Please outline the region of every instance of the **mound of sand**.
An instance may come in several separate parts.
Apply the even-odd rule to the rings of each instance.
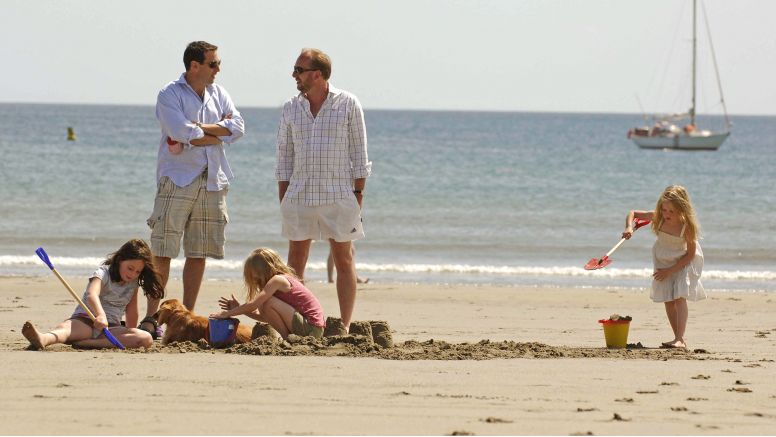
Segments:
[[[476,343],[450,343],[432,339],[424,341],[411,340],[389,347],[382,347],[370,338],[362,335],[338,335],[316,339],[312,337],[300,337],[292,335],[287,341],[267,336],[258,338],[249,343],[234,345],[225,349],[212,349],[206,342],[202,341],[196,344],[191,342],[178,342],[163,346],[157,343],[147,350],[130,351],[130,353],[221,353],[245,355],[282,356],[316,356],[369,357],[390,360],[480,360],[517,358],[532,359],[573,358],[605,358],[659,360],[700,360],[711,359],[710,354],[704,350],[660,349],[649,349],[641,347],[631,347],[623,349],[581,348],[548,345],[534,342],[522,343],[512,341],[492,342],[488,340],[482,340]]]

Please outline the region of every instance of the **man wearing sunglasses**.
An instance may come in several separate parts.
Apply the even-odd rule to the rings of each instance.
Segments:
[[[153,211],[147,222],[151,230],[151,247],[155,257],[155,263],[165,287],[169,277],[170,261],[178,256],[182,238],[185,260],[182,274],[183,286],[183,303],[190,311],[194,308],[204,273],[206,257],[222,259],[224,255],[224,232],[227,221],[226,195],[233,175],[225,153],[225,145],[236,141],[244,135],[244,121],[225,89],[214,83],[221,66],[221,61],[216,46],[203,41],[196,41],[188,44],[183,56],[185,71],[177,80],[169,83],[158,94],[156,112],[161,128],[157,165],[157,192]],[[139,327],[150,332],[156,330],[154,319],[150,316],[157,312],[159,300],[149,299],[146,317]]]
[[[345,329],[349,328],[355,304],[357,279],[351,248],[353,241],[364,237],[361,215],[366,179],[371,174],[371,163],[368,159],[366,131],[362,107],[355,95],[330,85],[331,59],[319,49],[303,49],[294,66],[292,74],[299,94],[294,96],[284,105],[278,134],[276,176],[281,204],[283,236],[289,239],[288,264],[303,278],[312,240],[328,239],[337,272],[336,284],[342,321]]]

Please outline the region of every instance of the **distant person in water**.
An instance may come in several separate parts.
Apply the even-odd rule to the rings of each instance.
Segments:
[[[329,240],[337,275],[336,285],[342,322],[347,331],[353,314],[356,299],[357,277],[351,248],[353,241],[364,237],[361,215],[366,181],[371,172],[371,163],[368,159],[366,129],[361,104],[353,94],[336,88],[329,83],[332,67],[330,56],[317,49],[302,49],[293,67],[292,75],[299,93],[284,104],[278,133],[276,177],[281,205],[282,223],[282,235],[289,240],[288,265],[303,279],[312,240]]]
[[[156,112],[161,128],[157,165],[157,191],[153,211],[147,222],[151,230],[151,245],[162,280],[165,287],[169,278],[171,260],[179,255],[182,238],[185,260],[182,276],[183,284],[183,304],[190,310],[194,309],[205,269],[206,258],[222,259],[224,255],[225,229],[228,220],[226,196],[233,174],[226,157],[224,145],[234,143],[244,135],[244,121],[226,90],[213,82],[222,68],[217,46],[203,41],[189,43],[183,54],[185,70],[178,79],[166,85],[158,94]],[[159,300],[149,298],[145,320],[141,321],[140,328],[149,331],[155,338],[159,335],[152,316],[158,310]]]
[[[330,249],[327,259],[327,277],[329,283],[334,283],[334,262],[333,253]],[[363,279],[357,275],[357,283],[368,283],[370,278]],[[355,245],[351,245],[351,255],[355,261]]]

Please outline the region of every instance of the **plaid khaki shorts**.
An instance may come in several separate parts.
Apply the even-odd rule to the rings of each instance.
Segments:
[[[205,172],[186,187],[178,187],[167,177],[163,177],[159,180],[153,211],[147,222],[151,230],[151,249],[155,256],[176,258],[180,251],[181,238],[183,236],[184,256],[188,258],[209,258],[224,259],[225,227],[228,222],[226,201],[227,189],[215,192],[207,191],[207,173]]]

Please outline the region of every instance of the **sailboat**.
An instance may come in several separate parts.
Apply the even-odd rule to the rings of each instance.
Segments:
[[[711,51],[714,65],[719,93],[725,119],[725,130],[717,132],[705,129],[700,129],[696,124],[696,84],[697,62],[697,0],[693,0],[693,10],[692,65],[692,93],[691,106],[686,113],[667,116],[653,117],[654,122],[652,126],[635,127],[628,131],[628,138],[641,148],[652,149],[714,150],[718,149],[730,134],[730,123],[722,93],[722,89],[713,48],[711,45]],[[680,128],[677,124],[688,119],[690,121]],[[709,44],[712,45],[709,32]],[[708,23],[706,19],[707,30],[708,32]]]

